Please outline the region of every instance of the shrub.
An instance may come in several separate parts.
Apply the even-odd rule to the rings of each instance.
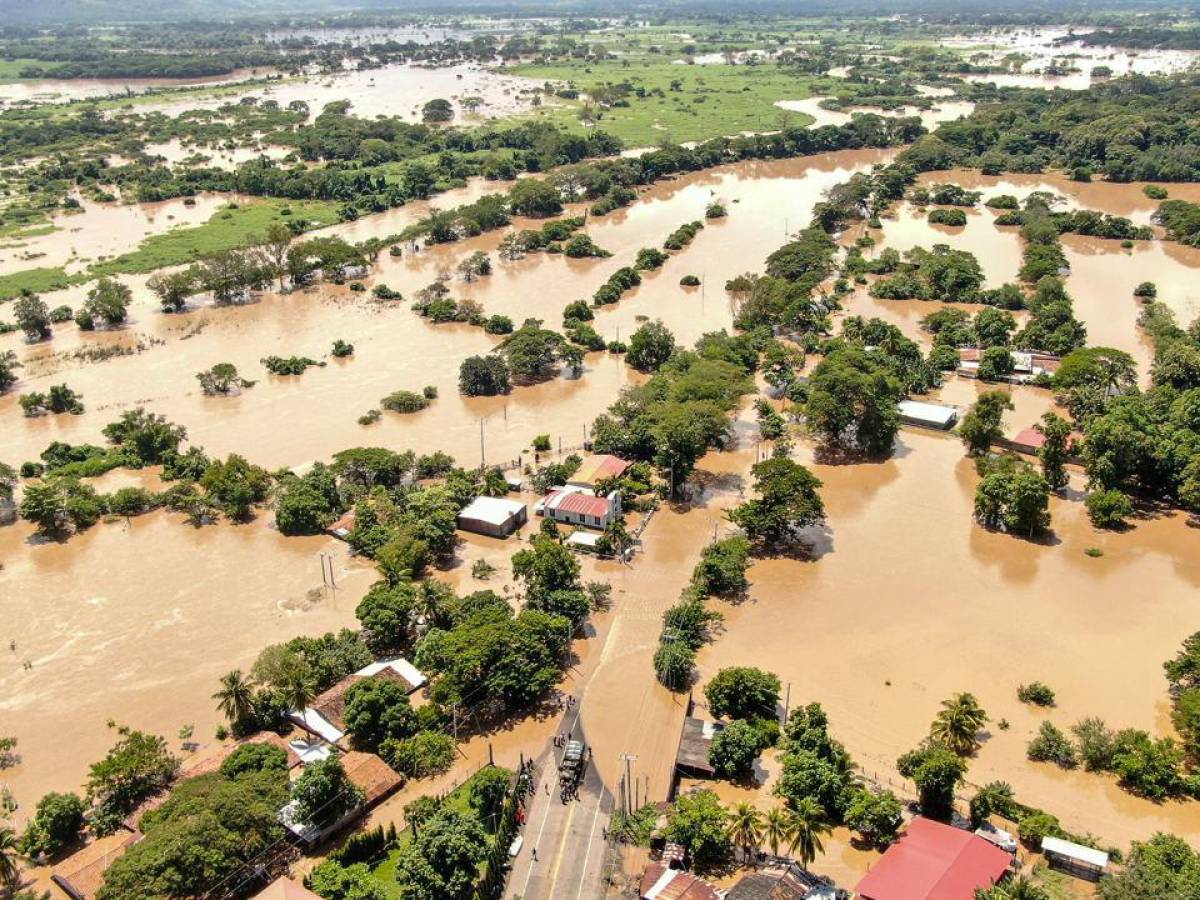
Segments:
[[[1074,746],[1064,733],[1050,722],[1043,722],[1036,737],[1031,740],[1027,748],[1027,755],[1030,760],[1044,762],[1052,762],[1064,768],[1073,768],[1078,765],[1078,756]]]
[[[718,219],[727,216],[727,209],[720,201],[713,201],[705,208],[705,219]]]
[[[1133,296],[1143,299],[1154,299],[1157,295],[1157,291],[1156,286],[1153,282],[1145,281],[1138,284],[1134,290]]]
[[[695,652],[680,642],[662,643],[654,655],[653,664],[656,675],[661,683],[670,690],[676,691],[681,690],[690,684],[695,656]]]
[[[1167,190],[1159,185],[1144,185],[1143,192],[1147,198],[1157,200],[1164,200],[1168,198],[1169,194]]]
[[[499,315],[492,315],[483,323],[483,328],[486,333],[496,335],[503,335],[512,333],[514,328],[512,319],[507,316]]]
[[[1095,527],[1107,529],[1120,529],[1126,525],[1126,520],[1134,513],[1133,505],[1130,497],[1117,489],[1093,491],[1086,496],[1085,504],[1089,518]]]
[[[432,385],[425,385],[422,390],[422,396],[427,400],[432,400],[438,398],[438,390],[436,386]]]
[[[548,452],[551,448],[551,440],[548,434],[536,435],[531,443],[532,449],[538,452]]]
[[[994,197],[987,200],[984,205],[992,209],[1011,210],[1015,210],[1019,209],[1019,201],[1015,196],[1006,194]]]
[[[693,287],[701,285],[700,279],[694,275],[685,275],[679,282],[682,287]]]
[[[400,390],[386,396],[380,401],[383,408],[397,413],[412,413],[425,409],[429,404],[427,398],[420,394],[410,391]]]
[[[1018,687],[1017,693],[1018,699],[1022,702],[1045,707],[1055,706],[1055,693],[1050,687],[1039,681],[1035,681],[1028,684],[1023,684]]]
[[[454,762],[455,749],[453,738],[443,733],[426,731],[404,740],[389,739],[383,742],[379,751],[384,760],[398,772],[410,778],[423,778],[442,773],[448,770]]]
[[[355,346],[340,339],[338,339],[333,342],[331,354],[336,358],[344,358],[353,355]]]
[[[1061,837],[1065,834],[1057,818],[1045,812],[1033,812],[1022,818],[1018,824],[1018,834],[1022,842],[1032,849],[1040,849],[1043,838],[1047,836]]]
[[[965,213],[962,209],[954,208],[947,209],[941,208],[937,208],[930,211],[928,215],[928,220],[930,224],[938,224],[948,226],[958,227],[965,226],[967,222],[967,217]]]

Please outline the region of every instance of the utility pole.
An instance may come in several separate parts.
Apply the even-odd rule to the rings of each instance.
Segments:
[[[790,706],[790,680],[787,684],[785,698],[783,720],[783,724],[786,725],[787,723]]]
[[[622,753],[620,757],[624,760],[625,766],[625,771],[624,780],[627,810],[627,815],[634,810],[628,805],[634,798],[631,792],[630,777],[630,765],[631,761],[636,761],[638,757],[632,754]],[[632,789],[635,793],[637,789]]]
[[[480,439],[481,461],[481,469],[486,468],[485,457],[484,432],[484,418],[480,417]]]

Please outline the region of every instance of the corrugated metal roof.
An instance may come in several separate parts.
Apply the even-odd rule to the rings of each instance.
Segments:
[[[567,513],[603,518],[608,514],[609,502],[607,498],[597,497],[592,494],[580,491],[557,490],[546,498],[546,508]]]
[[[1045,836],[1042,841],[1042,852],[1050,852],[1102,868],[1106,867],[1109,857],[1106,852],[1055,837]]]
[[[857,885],[856,892],[867,900],[973,900],[975,889],[992,886],[1006,871],[1011,861],[1011,855],[972,833],[922,817],[916,817],[900,837]]]

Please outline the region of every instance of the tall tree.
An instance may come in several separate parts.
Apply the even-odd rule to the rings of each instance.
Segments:
[[[825,819],[825,812],[815,800],[805,797],[796,802],[789,816],[789,851],[798,856],[802,866],[806,868],[814,861],[817,854],[825,852],[820,837],[830,832],[831,828]]]
[[[222,676],[220,689],[211,698],[217,701],[218,709],[233,726],[246,719],[252,714],[254,696],[251,682],[244,675],[240,669],[235,669]]]
[[[977,734],[987,722],[989,718],[972,693],[961,692],[942,702],[942,709],[935,718],[930,730],[931,737],[940,742],[959,755],[970,755],[978,746]]]
[[[750,860],[753,851],[758,846],[762,836],[763,818],[761,813],[754,805],[747,801],[741,801],[734,806],[730,813],[729,828],[730,838],[734,845],[742,848],[743,860]]]

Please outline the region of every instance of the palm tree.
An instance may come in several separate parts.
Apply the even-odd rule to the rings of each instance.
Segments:
[[[288,708],[302,712],[311,702],[315,695],[314,685],[307,673],[297,671],[289,674],[283,684],[279,686],[280,698]]]
[[[765,818],[762,837],[770,848],[773,856],[779,856],[779,846],[789,839],[790,831],[789,815],[785,809],[776,807],[768,811]]]
[[[825,822],[825,812],[817,802],[808,796],[798,801],[788,817],[789,826],[789,852],[794,855],[798,854],[802,867],[807,868],[819,853],[823,853],[824,849],[820,839],[821,835],[829,833],[832,828]]]
[[[943,710],[938,714],[931,726],[930,733],[931,737],[945,745],[959,755],[970,755],[978,746],[977,732],[985,725],[989,718],[973,694],[964,692],[955,695],[942,703]]]
[[[244,720],[250,716],[253,710],[253,694],[251,681],[245,677],[240,669],[234,669],[222,677],[220,690],[212,695],[212,699],[216,700],[218,709],[232,725]]]
[[[19,839],[15,830],[8,825],[0,825],[0,891],[6,895],[15,891],[20,883],[20,869],[18,864],[19,846]]]
[[[744,860],[750,858],[752,849],[757,848],[762,834],[763,817],[757,808],[747,801],[743,801],[736,804],[732,811],[728,831],[730,838],[734,844],[742,848]]]

